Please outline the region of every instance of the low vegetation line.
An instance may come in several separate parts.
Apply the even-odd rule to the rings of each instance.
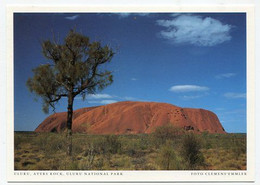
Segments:
[[[58,133],[14,132],[14,157],[15,170],[246,170],[246,134],[210,134],[206,132],[199,134],[195,134],[191,132],[184,132],[177,128],[170,126],[164,126],[156,129],[152,134],[124,135],[97,135],[79,134],[75,133],[73,137],[73,147],[72,156],[66,156],[66,134]]]

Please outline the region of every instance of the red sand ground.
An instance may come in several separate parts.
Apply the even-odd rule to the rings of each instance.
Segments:
[[[72,128],[73,132],[81,132],[95,134],[127,134],[150,133],[158,126],[169,124],[169,123],[179,127],[185,128],[187,130],[192,130],[201,132],[206,131],[210,133],[226,133],[218,118],[214,113],[204,109],[182,108],[166,103],[144,102],[136,102],[128,101],[126,102],[120,102],[96,107],[84,108],[74,111],[73,118],[73,124]],[[61,113],[55,113],[47,118],[36,128],[35,132],[48,132],[55,131],[59,132],[66,127],[66,121],[67,115],[66,111]]]

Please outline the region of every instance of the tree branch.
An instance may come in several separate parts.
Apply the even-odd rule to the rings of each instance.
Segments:
[[[65,45],[72,54],[73,58],[71,62],[72,65],[74,65],[76,60],[77,55],[75,53],[70,47],[67,43]]]
[[[55,83],[56,82],[61,85],[65,87],[67,91],[68,89],[69,91],[69,87],[65,84],[55,79]]]
[[[67,97],[67,94],[65,94],[53,95],[57,98],[53,99],[52,98],[48,93],[47,95],[50,101],[48,102],[51,103],[55,102],[59,100],[63,97]]]

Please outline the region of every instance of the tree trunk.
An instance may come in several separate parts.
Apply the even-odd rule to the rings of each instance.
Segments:
[[[70,156],[72,155],[72,125],[73,109],[73,98],[74,100],[72,93],[69,93],[68,97],[68,101],[67,116],[67,155]]]

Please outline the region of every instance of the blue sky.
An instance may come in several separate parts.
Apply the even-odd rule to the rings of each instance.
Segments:
[[[113,71],[114,77],[114,83],[101,92],[87,96],[85,102],[78,96],[74,103],[74,109],[111,103],[121,101],[143,101],[164,102],[183,107],[201,108],[210,110],[217,114],[227,132],[246,132],[246,15],[242,13],[115,13],[93,13],[89,14],[77,13],[53,13],[39,14],[17,13],[14,17],[14,98],[15,120],[14,125],[16,131],[21,130],[28,131],[33,130],[48,116],[41,111],[41,100],[35,101],[35,96],[29,92],[26,86],[27,79],[33,75],[32,69],[49,61],[42,56],[40,44],[43,40],[52,39],[54,35],[62,41],[70,29],[74,28],[88,37],[93,41],[99,41],[112,47],[116,53],[111,62],[103,67]],[[56,112],[66,111],[67,99],[61,99],[56,108]]]

